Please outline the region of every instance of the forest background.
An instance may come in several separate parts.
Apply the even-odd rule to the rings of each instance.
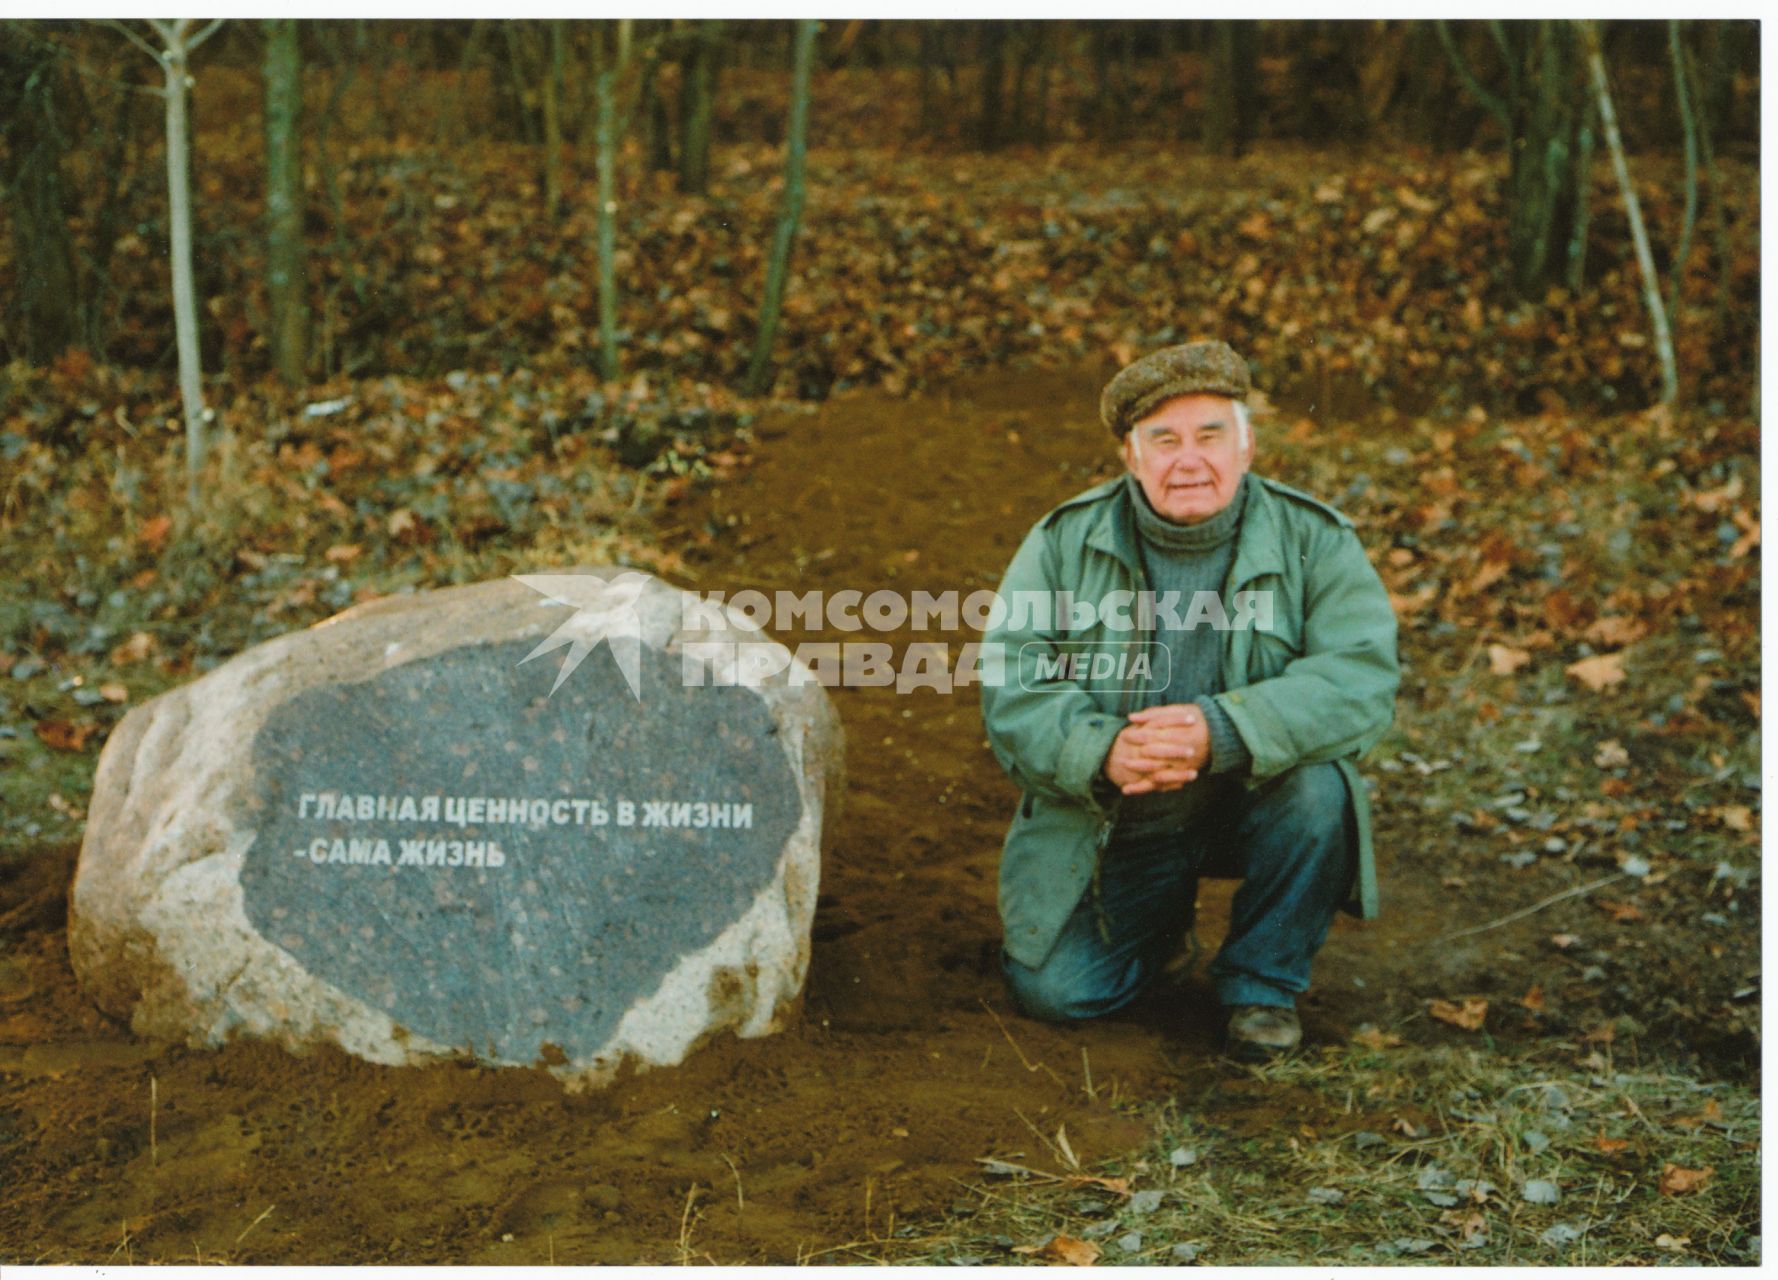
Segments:
[[[1752,1261],[1758,1259],[1760,34],[1740,21],[478,21],[6,21],[0,33],[0,1022],[0,1150],[12,1171],[0,1242],[10,1259],[301,1261],[805,1261]],[[390,1080],[356,1062],[139,1044],[80,1000],[60,941],[97,751],[127,709],[258,642],[375,596],[588,561],[638,565],[692,586],[991,586],[1025,525],[1112,464],[1092,412],[1103,378],[1148,348],[1208,335],[1234,343],[1263,389],[1262,466],[1353,513],[1398,606],[1407,674],[1397,728],[1372,757],[1392,917],[1329,944],[1304,1060],[1230,1079],[1157,1002],[1092,1039],[1009,1021],[992,976],[992,859],[1011,801],[967,708],[840,695],[855,760],[893,762],[900,780],[857,786],[826,868],[806,1026],[777,1045],[716,1046],[688,1067],[584,1103],[537,1083],[428,1074],[389,1112]],[[289,1163],[305,1150],[343,1172],[399,1152],[376,1199],[346,1208]],[[735,1133],[673,1117],[686,1091],[721,1098]],[[940,1051],[983,1077],[964,1094],[932,1084]],[[769,1085],[784,1103],[740,1118]]]

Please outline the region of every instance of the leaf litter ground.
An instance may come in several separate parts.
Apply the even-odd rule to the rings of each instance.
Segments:
[[[629,378],[618,388],[589,377],[591,164],[568,164],[569,218],[552,232],[536,218],[533,149],[481,145],[428,157],[379,136],[383,102],[336,165],[352,256],[318,279],[330,367],[357,369],[298,400],[250,383],[262,268],[251,236],[229,239],[206,303],[225,368],[211,395],[238,442],[204,520],[179,513],[171,379],[66,359],[46,372],[9,368],[0,438],[0,1072],[0,1256],[57,1262],[1264,1262],[1753,1262],[1757,1251],[1759,529],[1756,427],[1742,417],[1756,338],[1758,184],[1746,165],[1725,162],[1729,255],[1701,238],[1676,320],[1697,413],[1610,413],[1646,398],[1652,377],[1626,234],[1600,170],[1588,288],[1523,306],[1505,284],[1502,166],[1495,156],[1261,151],[1233,166],[1147,145],[952,156],[848,145],[819,148],[780,348],[778,393],[837,398],[818,410],[768,413],[723,393],[746,354],[779,158],[772,147],[725,146],[706,201],[627,175],[620,265]],[[1336,926],[1305,1008],[1306,1056],[1260,1072],[1216,1066],[1217,1011],[1192,969],[1104,1025],[1062,1031],[1014,1017],[995,977],[994,859],[1015,795],[984,749],[974,697],[841,690],[852,783],[829,843],[803,1022],[777,1039],[712,1044],[684,1067],[571,1098],[544,1074],[451,1067],[402,1072],[242,1043],[214,1053],[139,1042],[79,998],[64,957],[65,896],[98,749],[127,708],[263,639],[373,595],[594,560],[638,565],[704,589],[990,588],[1031,520],[1105,471],[1109,448],[1091,413],[1113,354],[1214,330],[1247,352],[1283,408],[1260,423],[1264,468],[1350,510],[1398,605],[1407,670],[1397,729],[1373,754],[1386,915]],[[205,79],[204,203],[224,225],[259,173],[254,79],[218,68]],[[157,359],[168,332],[154,196],[116,250],[118,357]],[[1657,240],[1672,242],[1682,199],[1670,162],[1637,156]],[[833,119],[880,120],[880,86],[821,87]],[[1204,944],[1226,918],[1227,885],[1205,887]]]
[[[829,842],[804,1019],[785,1036],[709,1045],[685,1066],[571,1098],[544,1074],[455,1067],[390,1072],[323,1051],[303,1061],[254,1043],[210,1053],[140,1042],[84,1004],[66,968],[63,901],[97,747],[123,709],[249,643],[378,592],[596,558],[637,563],[706,589],[990,588],[1029,522],[1107,470],[1110,452],[1090,414],[1105,367],[986,373],[910,399],[874,392],[758,419],[704,452],[703,483],[613,471],[580,438],[537,425],[579,389],[509,380],[357,388],[379,430],[330,436],[337,413],[288,415],[286,432],[242,444],[233,522],[192,532],[148,514],[120,529],[108,494],[132,465],[66,471],[14,518],[24,552],[8,597],[5,863],[0,890],[0,1138],[11,1171],[0,1236],[12,1259],[277,1262],[996,1261],[1752,1261],[1757,1244],[1757,546],[1735,530],[1758,488],[1750,423],[1664,415],[1326,422],[1286,409],[1261,424],[1265,470],[1336,500],[1359,518],[1401,615],[1407,674],[1397,727],[1374,756],[1385,917],[1336,926],[1305,1007],[1304,1059],[1254,1073],[1216,1065],[1217,1015],[1201,974],[1187,970],[1102,1026],[1059,1030],[1013,1016],[995,974],[994,862],[1015,795],[984,749],[973,696],[838,690],[850,745],[850,790]],[[1205,888],[1203,942],[1215,944],[1229,889]],[[144,491],[172,490],[177,474],[137,449]],[[1594,682],[1573,667],[1612,654],[1626,678]],[[388,431],[381,412],[404,396],[412,433]]]

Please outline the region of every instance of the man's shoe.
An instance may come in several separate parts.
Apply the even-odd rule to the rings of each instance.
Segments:
[[[1296,1011],[1291,1008],[1260,1005],[1246,1005],[1233,1007],[1229,1019],[1225,1052],[1229,1057],[1241,1062],[1261,1063],[1288,1055],[1300,1046],[1302,1031]]]

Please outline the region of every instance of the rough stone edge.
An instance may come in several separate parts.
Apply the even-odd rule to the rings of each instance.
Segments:
[[[740,1038],[756,1038],[784,1028],[799,1003],[810,960],[810,937],[819,887],[822,833],[835,815],[844,777],[843,738],[837,714],[824,694],[811,700],[808,688],[820,689],[807,667],[793,659],[789,669],[752,686],[766,702],[793,764],[800,756],[805,768],[792,770],[801,791],[801,817],[784,850],[772,881],[762,889],[745,914],[703,949],[685,957],[663,979],[655,993],[634,1005],[599,1053],[550,1069],[572,1092],[606,1083],[624,1068],[682,1061],[699,1044],[731,1029]],[[787,970],[751,970],[745,960],[758,934],[781,934],[794,961]],[[752,638],[762,634],[741,613],[726,605],[722,609],[731,630]],[[682,653],[686,638],[711,639],[713,633],[676,630],[663,646],[668,653]],[[734,682],[734,662],[716,663],[713,680]],[[797,710],[804,701],[811,701],[808,724],[816,737],[809,741]],[[704,1002],[705,1015],[695,1018],[674,1015]],[[794,670],[810,683],[800,688],[791,683]]]
[[[81,987],[102,1010],[128,1019],[137,1034],[216,1047],[238,1033],[267,1038],[299,1053],[329,1040],[370,1062],[404,1066],[463,1057],[463,1050],[431,1040],[310,973],[247,922],[238,869],[251,841],[228,842],[216,828],[193,830],[179,821],[181,794],[201,805],[217,774],[239,762],[204,758],[206,724],[221,720],[234,740],[252,742],[270,710],[251,696],[259,677],[278,669],[301,633],[291,633],[245,650],[200,679],[232,675],[235,698],[214,704],[192,734],[191,683],[160,695],[130,712],[105,744],[95,778],[95,799],[70,896],[69,957]],[[743,1036],[763,1035],[781,1025],[807,977],[808,938],[819,882],[819,833],[832,813],[843,774],[839,718],[818,683],[793,656],[789,670],[753,685],[781,729],[794,729],[796,704],[807,702],[819,741],[782,734],[802,795],[802,817],[780,860],[778,872],[740,920],[669,973],[655,993],[631,1010],[602,1049],[554,1069],[563,1079],[582,1087],[609,1079],[627,1059],[638,1065],[672,1065],[701,1040],[730,1027]],[[786,977],[737,1004],[748,1016],[717,1018],[691,1036],[665,1037],[649,1023],[687,1005],[701,977],[707,1006],[734,1001],[714,988],[717,973],[746,973],[735,961],[757,930],[789,929],[795,958]],[[448,594],[465,607],[485,602],[481,617],[496,617],[501,603],[549,604],[509,578],[412,595],[378,598],[314,625],[358,624],[340,637],[374,652],[378,631],[392,632],[405,613]],[[446,639],[409,635],[382,648],[383,671],[470,643],[546,636],[566,619],[557,606],[529,626],[455,628]],[[162,930],[159,944],[147,925],[180,901],[212,909],[210,938],[230,934],[242,960],[220,969],[186,947],[182,934]],[[680,631],[682,589],[651,575],[640,605],[645,640],[676,654],[687,634]],[[113,831],[135,854],[105,894],[88,883],[86,849],[97,831]],[[149,814],[132,802],[145,775],[168,773],[181,779],[157,808],[174,817],[149,833]],[[279,1024],[249,995],[261,988],[289,991],[312,1015],[301,1022]],[[777,642],[726,605],[721,611],[736,640]],[[286,697],[335,681],[326,670],[285,675]],[[553,571],[614,579],[628,569],[584,566]],[[170,759],[164,746],[184,733],[186,751]],[[144,897],[143,885],[162,884],[157,897]],[[723,632],[703,630],[698,639],[723,639]],[[795,868],[804,859],[812,864],[805,879]],[[679,1056],[656,1057],[671,1044]]]

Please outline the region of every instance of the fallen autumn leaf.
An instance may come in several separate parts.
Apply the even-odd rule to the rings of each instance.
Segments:
[[[1690,1169],[1669,1162],[1664,1166],[1658,1185],[1659,1193],[1665,1196],[1675,1196],[1692,1193],[1703,1188],[1715,1173],[1714,1166],[1706,1166],[1701,1169]]]
[[[1012,1251],[1017,1254],[1029,1256],[1052,1265],[1089,1266],[1096,1262],[1101,1252],[1100,1247],[1092,1242],[1058,1234],[1041,1246],[1016,1246]]]
[[[1595,692],[1599,692],[1623,682],[1627,678],[1622,663],[1622,652],[1614,652],[1582,659],[1567,666],[1564,672]]]
[[[1468,997],[1455,1002],[1435,998],[1429,1002],[1429,1012],[1433,1018],[1468,1031],[1476,1031],[1482,1027],[1489,1007],[1488,999],[1479,997]]]

